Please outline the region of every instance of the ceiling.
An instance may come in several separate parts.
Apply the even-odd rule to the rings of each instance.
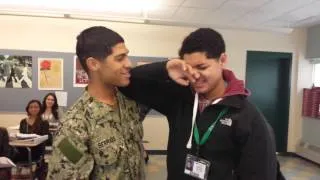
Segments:
[[[6,0],[0,0],[0,14],[10,14],[36,16],[54,17],[84,19],[91,19],[116,21],[155,24],[204,27],[235,28],[288,31],[298,27],[308,27],[320,23],[320,0],[126,0],[115,0],[111,1],[105,0],[81,0],[48,1],[44,0],[40,1]],[[158,6],[153,8],[146,8],[143,3],[156,2]],[[62,4],[58,5],[59,1]],[[135,7],[135,9],[129,9]]]

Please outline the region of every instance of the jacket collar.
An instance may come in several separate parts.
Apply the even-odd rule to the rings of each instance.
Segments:
[[[244,81],[242,80],[237,79],[234,74],[231,70],[224,69],[223,72],[223,77],[224,81],[228,84],[226,89],[225,92],[224,97],[230,96],[237,95],[249,96],[250,94],[249,90],[245,88]]]
[[[215,105],[219,105],[231,107],[239,109],[243,107],[244,100],[246,99],[246,96],[240,95],[232,95],[234,96],[229,96],[225,97],[219,102]]]
[[[216,100],[211,104],[228,106],[230,107],[241,108],[243,104],[243,100],[248,96],[250,95],[250,94],[249,90],[245,88],[244,83],[243,81],[236,78],[234,74],[231,70],[224,69],[223,72],[223,78],[227,85],[224,95],[217,103],[214,103]]]

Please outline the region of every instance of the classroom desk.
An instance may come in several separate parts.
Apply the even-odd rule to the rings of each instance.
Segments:
[[[10,139],[9,144],[10,146],[17,147],[25,147],[27,149],[28,153],[28,161],[31,165],[32,163],[32,158],[31,151],[31,147],[34,147],[44,142],[48,139],[48,135],[43,135],[45,136],[40,136],[36,138],[21,140],[14,138]]]

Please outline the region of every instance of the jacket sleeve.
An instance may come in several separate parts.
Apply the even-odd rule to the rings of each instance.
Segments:
[[[139,121],[142,122],[143,122],[147,114],[150,112],[151,108],[146,106],[142,104],[138,104],[139,114]]]
[[[238,167],[236,168],[236,172],[238,179],[245,180],[276,180],[277,162],[275,144],[274,140],[272,139],[272,135],[268,128],[268,125],[263,116],[259,112],[257,114],[248,125],[243,125],[248,127],[249,131],[247,132],[245,136],[238,136],[239,138],[237,139],[240,144],[240,154]]]
[[[118,89],[125,95],[130,98],[137,101],[142,104],[154,109],[167,116],[171,109],[172,110],[175,103],[178,99],[183,100],[182,95],[192,91],[190,89],[179,85],[174,82],[169,78],[166,68],[166,62],[159,62],[155,63],[144,65],[134,68],[131,72],[131,79],[129,86]]]

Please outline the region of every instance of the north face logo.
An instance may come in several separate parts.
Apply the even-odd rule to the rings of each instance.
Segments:
[[[232,124],[232,119],[230,118],[224,118],[226,119],[222,119],[220,120],[221,124],[229,126],[233,125]]]

